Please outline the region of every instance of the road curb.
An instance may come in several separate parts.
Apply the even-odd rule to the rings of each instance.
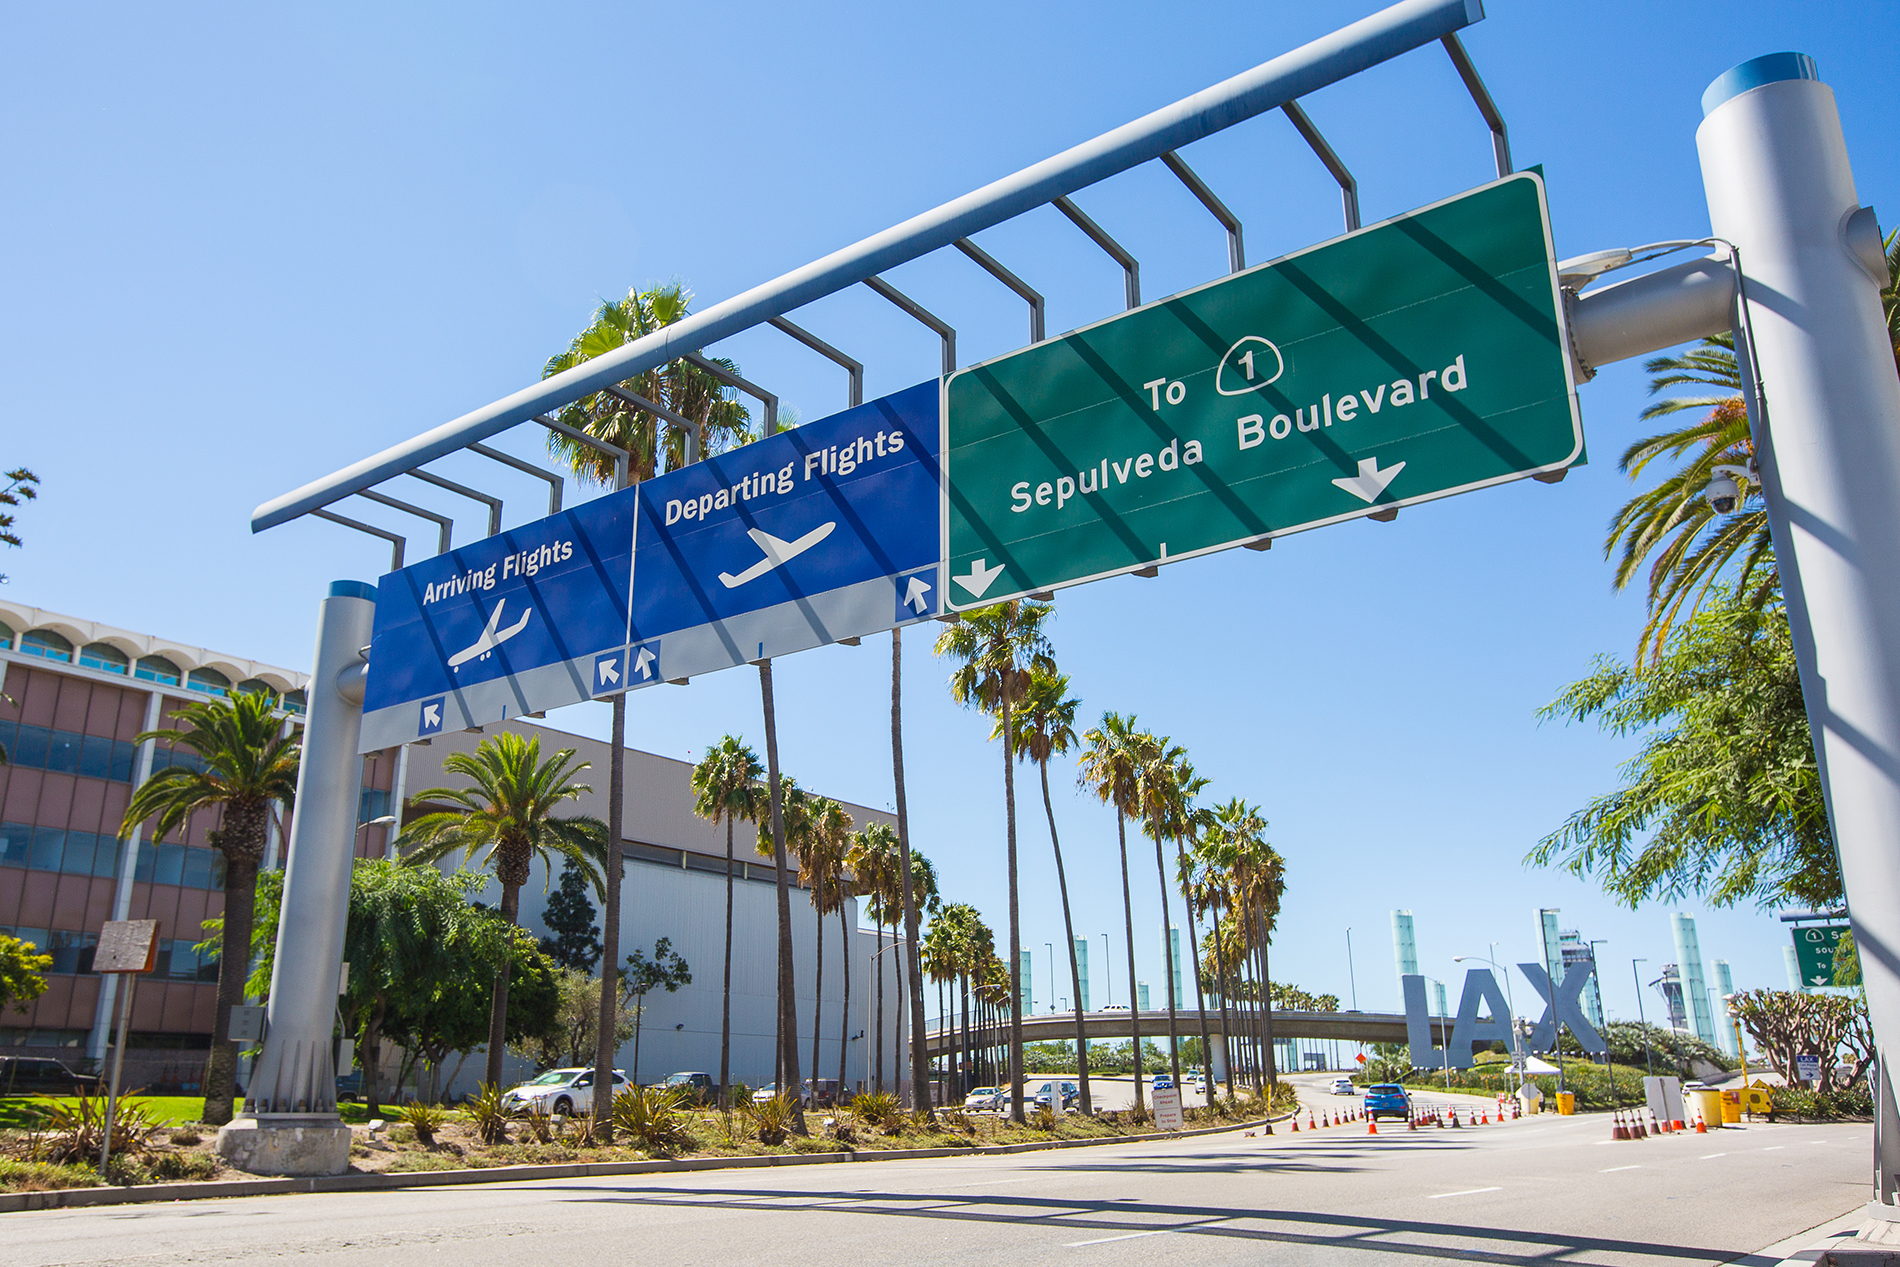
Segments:
[[[388,1190],[427,1187],[780,1166],[796,1166],[992,1155],[1188,1138],[1241,1130],[1290,1116],[1284,1115],[1177,1132],[1155,1132],[1086,1139],[1038,1141],[1002,1145],[782,1154],[620,1162],[546,1164],[391,1173],[362,1173],[334,1176],[193,1182],[0,1194],[0,1214],[18,1212],[110,1205],[285,1194]]]

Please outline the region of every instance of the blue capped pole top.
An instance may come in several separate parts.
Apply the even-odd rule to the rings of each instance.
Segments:
[[[1711,83],[1702,96],[1702,109],[1705,117],[1730,99],[1752,89],[1776,82],[1801,79],[1819,82],[1820,78],[1814,59],[1806,54],[1788,51],[1763,55],[1740,64],[1725,72]]]

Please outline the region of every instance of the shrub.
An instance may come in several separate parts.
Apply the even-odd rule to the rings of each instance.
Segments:
[[[502,1102],[502,1092],[496,1084],[482,1083],[474,1095],[468,1098],[464,1107],[482,1143],[492,1145],[507,1142],[507,1128],[511,1115]]]
[[[553,1138],[552,1116],[535,1108],[530,1108],[524,1117],[530,1137],[538,1144],[549,1144]]]
[[[974,1127],[967,1115],[961,1109],[946,1109],[937,1113],[937,1120],[944,1128],[958,1133],[969,1134],[974,1133]]]
[[[1873,1100],[1867,1083],[1863,1081],[1850,1088],[1814,1092],[1802,1087],[1775,1087],[1771,1093],[1771,1117],[1784,1115],[1811,1120],[1834,1120],[1846,1117],[1871,1117],[1874,1111]]]
[[[868,1093],[857,1096],[851,1103],[850,1108],[855,1117],[866,1126],[876,1129],[890,1128],[901,1124],[903,1112],[896,1096],[889,1093]]]
[[[396,1117],[413,1131],[417,1141],[427,1148],[433,1148],[436,1143],[434,1133],[446,1119],[446,1111],[439,1106],[417,1101],[412,1101],[397,1109]]]
[[[71,1164],[58,1164],[39,1161],[22,1161],[0,1157],[0,1191],[15,1192],[34,1192],[73,1188],[101,1186],[102,1182],[90,1166]]]
[[[29,1160],[66,1164],[97,1161],[105,1135],[106,1097],[86,1095],[83,1091],[70,1100],[60,1099],[47,1106],[26,1142],[24,1151]],[[146,1150],[154,1136],[163,1129],[146,1103],[122,1098],[117,1105],[113,1123],[112,1154],[130,1158]]]
[[[741,1103],[741,1110],[749,1129],[761,1143],[771,1146],[782,1145],[791,1132],[799,1107],[795,1099],[787,1093],[761,1101],[749,1099]]]
[[[690,1146],[692,1139],[690,1131],[691,1115],[686,1105],[697,1098],[686,1088],[644,1087],[634,1086],[622,1091],[613,1098],[612,1119],[615,1130],[623,1133],[649,1151],[672,1153]]]
[[[1051,1106],[1038,1104],[1029,1116],[1028,1123],[1032,1129],[1047,1132],[1055,1130],[1056,1122]]]

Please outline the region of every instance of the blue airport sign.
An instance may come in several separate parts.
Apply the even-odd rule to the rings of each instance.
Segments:
[[[628,685],[636,688],[778,656],[936,616],[940,611],[939,384],[933,380],[647,481],[639,487]]]
[[[626,489],[383,576],[379,583],[360,747],[364,752],[593,698],[602,679],[596,656],[607,652],[624,657],[636,494]]]

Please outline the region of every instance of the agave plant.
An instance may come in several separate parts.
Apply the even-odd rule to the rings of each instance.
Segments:
[[[741,1110],[749,1127],[759,1141],[769,1146],[776,1146],[784,1142],[793,1129],[800,1107],[797,1100],[789,1094],[782,1094],[763,1100],[754,1100],[742,1103]]]
[[[896,1126],[901,1120],[902,1114],[900,1104],[896,1096],[890,1093],[868,1093],[855,1096],[850,1105],[851,1112],[863,1125],[876,1129],[884,1129]]]
[[[682,1087],[652,1087],[634,1086],[623,1090],[613,1098],[612,1119],[616,1132],[623,1132],[647,1151],[669,1153],[680,1151],[693,1143],[690,1128],[692,1116],[685,1106],[691,1089]]]
[[[498,1084],[482,1083],[475,1094],[465,1102],[464,1108],[483,1144],[493,1145],[507,1142],[507,1127],[512,1115],[503,1103],[503,1094]]]
[[[414,1131],[417,1141],[425,1147],[433,1148],[436,1142],[434,1133],[446,1119],[446,1111],[439,1106],[414,1099],[401,1107],[396,1114],[397,1119],[407,1125]]]
[[[71,1100],[58,1099],[46,1106],[24,1144],[25,1159],[58,1164],[89,1163],[98,1159],[105,1136],[106,1098],[79,1091]],[[162,1128],[147,1103],[121,1097],[114,1114],[111,1152],[114,1158],[131,1157],[146,1150]]]

